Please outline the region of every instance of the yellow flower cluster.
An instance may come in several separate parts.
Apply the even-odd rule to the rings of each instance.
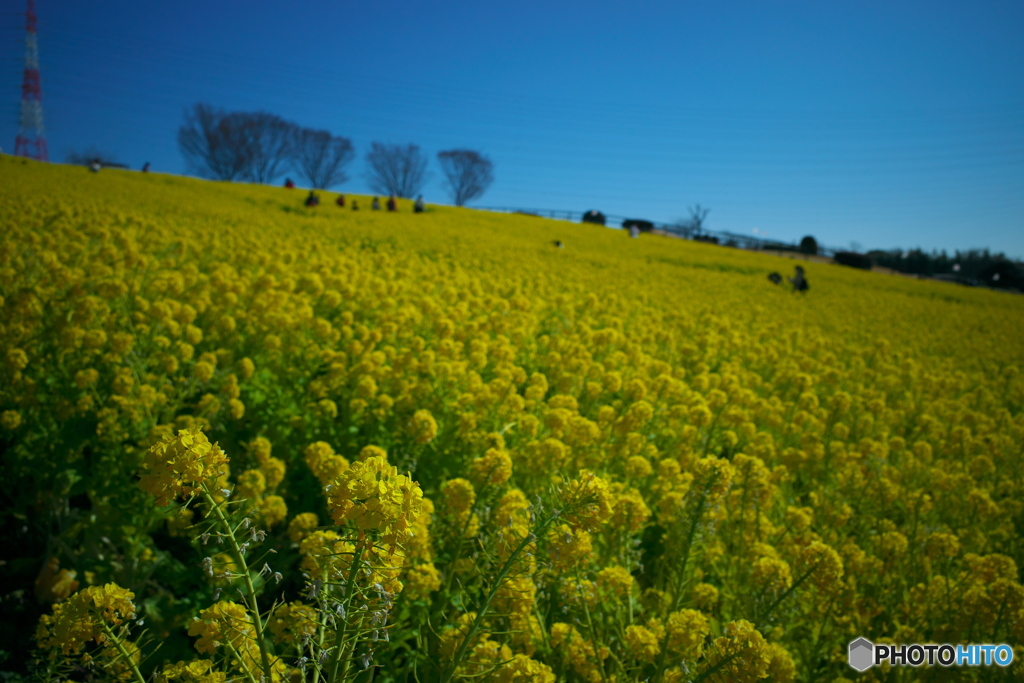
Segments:
[[[552,646],[563,651],[566,660],[577,675],[590,683],[599,683],[602,679],[601,669],[604,661],[610,655],[610,650],[603,646],[596,648],[592,642],[582,636],[576,628],[566,623],[557,622],[552,625],[550,636]]]
[[[627,626],[624,635],[626,644],[632,656],[649,663],[653,663],[661,651],[660,640],[656,632],[642,625],[631,624]]]
[[[319,519],[315,513],[306,512],[295,515],[289,524],[287,533],[289,538],[292,542],[299,543],[319,527]]]
[[[206,436],[199,428],[180,430],[177,436],[168,436],[148,449],[143,462],[143,473],[138,486],[155,497],[158,505],[168,505],[172,500],[189,497],[205,483],[213,483],[225,474],[228,458],[216,444],[211,444]]]
[[[416,443],[421,444],[425,444],[430,442],[436,437],[438,430],[438,426],[430,411],[424,409],[415,412],[410,421],[410,431]]]
[[[474,537],[479,532],[479,518],[472,510],[477,498],[475,488],[471,482],[462,478],[457,478],[446,481],[441,488],[441,514],[447,518],[460,535],[467,537]]]
[[[695,661],[703,653],[704,640],[710,630],[710,625],[706,616],[697,610],[686,609],[670,614],[665,624],[668,637],[667,642],[667,648],[680,658],[689,661]]]
[[[78,588],[80,582],[76,580],[76,571],[60,568],[58,558],[54,557],[47,561],[36,580],[35,585],[35,594],[40,603],[48,603],[57,602],[65,599]]]
[[[355,548],[350,542],[345,540],[335,531],[327,529],[314,531],[304,536],[299,544],[302,557],[301,569],[314,579],[338,581],[342,579],[345,571],[349,569]]]
[[[165,664],[162,670],[156,674],[156,680],[160,683],[170,683],[174,682],[187,683],[225,683],[228,673],[214,671],[214,663],[208,659],[200,659],[202,660],[180,661],[174,664]]]
[[[470,463],[470,472],[474,482],[478,486],[492,485],[499,486],[507,482],[512,477],[512,460],[505,450],[491,448],[482,457],[474,460]]]
[[[566,506],[565,517],[574,527],[590,531],[597,530],[601,524],[610,518],[614,509],[614,499],[609,488],[608,482],[588,470],[581,470],[579,478],[565,484],[563,500]]]
[[[427,563],[417,565],[411,568],[403,575],[402,580],[404,585],[403,592],[411,599],[424,598],[441,587],[442,583],[440,574],[433,564]]]
[[[295,601],[279,605],[274,611],[268,622],[269,629],[278,642],[289,644],[301,643],[303,637],[309,637],[315,633],[317,626],[317,612],[309,606],[300,602]]]
[[[41,617],[35,638],[42,648],[58,650],[65,654],[78,654],[90,640],[101,645],[109,640],[109,630],[135,617],[134,593],[115,584],[111,583],[102,586],[90,586],[76,593],[65,602],[54,604],[53,614],[45,614]]]
[[[717,669],[718,675],[724,680],[737,681],[741,683],[752,683],[766,677],[774,658],[784,657],[784,655],[773,653],[772,649],[752,624],[744,620],[738,620],[725,625],[723,636],[714,640],[714,654],[708,659],[708,669]]]
[[[223,547],[172,560],[154,529],[181,536],[210,521],[203,506],[156,509],[207,488],[216,501],[252,520],[244,540],[278,550],[267,561],[283,580],[256,580],[261,605],[282,604],[266,631],[275,653],[303,637],[309,608],[322,624],[343,623],[313,598],[281,593],[302,581],[334,597],[354,572],[356,596],[388,614],[387,628],[358,629],[358,650],[379,661],[423,631],[423,619],[469,628],[462,615],[487,611],[459,672],[513,681],[686,679],[721,665],[712,679],[788,680],[843,677],[845,648],[852,636],[968,643],[982,622],[1000,642],[1022,639],[1021,547],[1024,375],[1024,305],[1020,297],[805,262],[811,293],[796,297],[764,278],[791,265],[772,256],[653,236],[627,242],[617,230],[443,207],[422,214],[304,210],[285,189],[106,171],[98,176],[0,156],[0,464],[15,519],[56,518],[48,553],[18,559],[35,567],[19,587],[56,603],[39,628],[48,649],[76,654],[102,631],[100,611],[77,611],[76,580],[91,588],[113,579],[146,598],[156,615],[186,615],[210,662],[166,662],[165,680],[223,680],[229,644],[252,658],[252,614],[213,595],[237,569]],[[180,600],[199,583],[168,566],[200,568],[206,553],[217,578],[204,602]],[[446,634],[423,645],[425,659],[452,656],[460,641]],[[93,523],[74,516],[87,496]],[[548,248],[554,233],[567,248]]]
[[[327,488],[327,498],[332,518],[338,524],[352,522],[361,533],[370,530],[378,532],[382,542],[393,549],[406,546],[412,529],[422,510],[423,493],[418,484],[405,475],[398,474],[397,468],[388,464],[384,456],[374,456],[365,460],[356,462],[338,476]]]
[[[321,441],[309,445],[304,449],[305,461],[307,465],[322,485],[327,486],[349,468],[349,462],[344,457],[336,454],[330,444]]]
[[[259,655],[254,637],[254,628],[251,616],[243,606],[233,602],[223,600],[210,607],[202,610],[199,615],[190,622],[187,635],[199,638],[195,643],[196,650],[205,654],[230,654],[236,661],[241,660],[241,665],[250,668],[259,661]]]

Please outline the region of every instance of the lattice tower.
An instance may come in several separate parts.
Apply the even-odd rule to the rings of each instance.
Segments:
[[[37,34],[37,19],[34,0],[28,0],[26,15],[26,46],[22,93],[20,123],[15,145],[15,155],[32,158],[43,161],[48,161],[48,150],[44,127],[39,68]]]

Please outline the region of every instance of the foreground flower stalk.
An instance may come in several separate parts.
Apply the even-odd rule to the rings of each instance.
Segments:
[[[224,513],[222,506],[211,493],[208,484],[202,484],[202,497],[214,516],[224,538],[227,542],[227,548],[234,562],[239,569],[239,573],[245,587],[246,606],[252,617],[255,630],[255,639],[260,653],[262,676],[270,680],[272,669],[264,632],[264,623],[258,605],[256,588],[253,583],[250,571],[235,534],[235,529]],[[243,661],[239,656],[239,662]]]
[[[104,631],[111,642],[117,650],[120,658],[124,661],[130,670],[132,675],[138,683],[146,683],[146,679],[142,674],[134,657],[125,646],[118,634],[107,624],[103,624]],[[117,660],[110,665],[117,664]]]
[[[547,529],[561,514],[556,511],[538,524],[534,532],[526,534],[501,567],[496,576],[492,587],[480,605],[472,622],[456,653],[442,671],[441,678],[442,683],[447,683],[452,679],[466,655],[470,645],[482,627],[485,618],[495,597],[499,591],[522,552],[532,544],[536,543],[538,537],[543,536]]]
[[[346,641],[349,629],[349,619],[342,618],[340,628],[337,628],[333,651],[329,666],[330,672],[328,683],[345,680],[351,660],[351,654],[354,647],[354,641],[351,649]],[[363,547],[361,544],[356,546],[355,552],[353,556],[343,598],[341,604],[347,608],[351,605],[353,596],[355,591],[357,575],[361,567],[360,561],[363,553]]]

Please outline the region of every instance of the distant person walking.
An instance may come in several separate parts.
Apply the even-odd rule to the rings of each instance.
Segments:
[[[142,173],[149,173],[150,169],[150,162],[146,162],[143,166],[141,170]]]
[[[809,285],[804,275],[804,271],[803,267],[799,265],[795,267],[795,273],[794,277],[788,279],[792,285],[795,292],[805,292],[809,289]]]
[[[291,189],[295,188],[295,184],[291,178],[286,178],[284,185],[285,188]]]
[[[414,206],[414,213],[421,213],[425,212],[425,204],[422,195],[419,195],[416,200]]]
[[[375,196],[376,197],[373,197],[371,205],[371,209],[377,211],[381,209],[381,204],[380,206],[379,198]]]
[[[630,236],[635,239],[639,237],[640,231],[637,226],[634,225],[629,227]]]
[[[393,193],[388,199],[386,204],[388,212],[397,212],[397,202],[396,198]]]
[[[305,206],[310,207],[315,207],[319,205],[319,196],[311,189],[305,201]]]
[[[352,202],[352,207],[351,207],[353,211],[358,211],[359,209],[358,203],[357,200],[353,199]]]
[[[345,198],[343,194],[339,194],[339,195],[336,200],[336,203],[338,207],[343,208],[345,207]]]

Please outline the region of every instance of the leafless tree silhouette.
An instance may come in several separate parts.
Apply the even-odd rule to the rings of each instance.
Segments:
[[[692,238],[696,235],[700,235],[704,227],[704,222],[711,209],[705,209],[698,204],[689,208],[690,215],[689,218],[681,218],[677,220],[675,224],[671,226],[671,230],[688,238]]]
[[[349,178],[345,171],[345,167],[354,157],[354,147],[349,139],[333,135],[325,130],[299,129],[295,136],[293,163],[298,174],[306,180],[312,188],[325,189],[346,182]]]
[[[427,179],[427,161],[416,144],[401,145],[387,145],[374,142],[366,158],[368,169],[368,179],[371,189],[379,194],[386,195],[394,194],[399,197],[409,198],[420,192]]]
[[[438,158],[447,182],[452,199],[456,206],[463,206],[468,202],[483,195],[494,180],[493,164],[490,159],[473,150],[458,149],[439,152]]]
[[[242,129],[242,115],[230,114],[204,103],[198,103],[185,112],[185,119],[178,132],[178,144],[183,155],[191,167],[201,175],[220,180],[233,180],[242,176],[254,155],[249,138]]]
[[[239,175],[244,180],[260,183],[270,183],[284,172],[291,158],[296,136],[297,126],[276,115],[265,112],[229,114],[225,120],[231,125],[237,126],[243,141],[241,145],[246,151],[247,159]]]
[[[689,207],[690,217],[689,222],[693,230],[698,234],[702,232],[704,228],[704,223],[708,214],[711,209],[703,208],[698,204],[693,207]]]

